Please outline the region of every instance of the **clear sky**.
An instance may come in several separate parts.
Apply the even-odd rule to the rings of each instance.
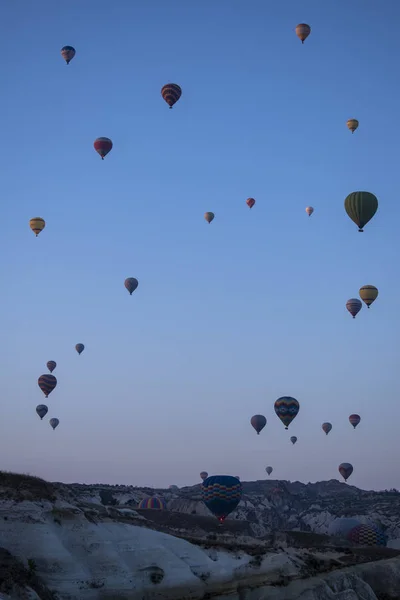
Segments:
[[[1,96],[0,193],[2,212],[0,247],[1,381],[0,462],[3,469],[26,472],[54,480],[160,486],[197,484],[200,472],[237,475],[243,480],[264,479],[266,465],[274,466],[274,477],[307,482],[338,477],[337,466],[344,461],[355,465],[349,483],[368,488],[400,487],[399,454],[399,196],[399,4],[393,0],[382,7],[373,0],[302,1],[184,0],[75,0],[67,2],[21,0],[0,5]],[[344,211],[344,197],[355,190],[369,190],[379,198],[379,210],[362,235]],[[50,360],[56,360],[58,385],[48,399],[49,413],[41,423],[35,412],[36,405],[46,401],[36,382]],[[365,305],[354,321],[344,305],[365,284],[377,285],[380,295],[369,311]],[[274,400],[283,395],[296,396],[302,408],[287,432],[274,413]],[[167,82],[179,83],[184,93],[172,111],[161,98],[160,89]],[[101,135],[112,138],[115,147],[103,162],[93,149],[93,140]],[[249,424],[251,415],[263,413],[269,422],[259,437]],[[303,46],[293,31],[297,23],[308,22],[313,31]],[[30,217],[44,217],[47,226],[37,239],[29,229]],[[59,52],[63,45],[74,45],[77,54],[67,68]],[[125,277],[137,277],[140,285],[131,297],[124,287]],[[348,118],[357,118],[361,124],[353,136],[345,126]],[[354,411],[363,417],[355,431],[347,420]],[[325,437],[321,422],[331,421],[334,429]],[[48,418],[58,416],[61,425],[53,432]],[[250,212],[244,201],[251,195],[258,202]],[[211,226],[203,218],[205,210],[216,213]],[[87,347],[79,357],[74,348],[79,341]],[[304,211],[308,204],[316,209],[310,219]],[[289,435],[299,436],[293,447]]]

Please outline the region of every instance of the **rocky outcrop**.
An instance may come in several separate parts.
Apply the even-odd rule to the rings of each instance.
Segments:
[[[270,520],[279,519],[278,503],[263,497],[259,487],[246,493],[241,510],[258,514],[256,520],[231,519],[221,528],[213,517],[189,510],[194,502],[200,509],[199,488],[165,492],[169,509],[175,502],[186,507],[186,512],[135,510],[136,502],[155,491],[104,486],[70,486],[47,483],[37,479],[7,474],[0,477],[0,592],[13,599],[52,600],[199,600],[210,598],[222,600],[291,600],[400,600],[400,550],[386,548],[353,548],[349,543],[306,530],[274,531],[260,519],[268,503],[275,516]],[[304,519],[304,497],[285,497],[281,499],[282,512],[288,504]],[[333,510],[320,499],[321,513],[335,514]],[[260,508],[257,498],[264,502]]]

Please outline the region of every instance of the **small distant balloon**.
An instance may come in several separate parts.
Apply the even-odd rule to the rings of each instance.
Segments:
[[[340,474],[341,474],[345,481],[350,477],[353,471],[353,466],[349,463],[341,463],[338,468]]]
[[[206,212],[204,215],[205,220],[210,224],[213,220],[215,217],[214,213],[210,212]]]
[[[50,424],[53,430],[55,430],[59,424],[59,419],[55,418],[51,418],[49,421]]]
[[[64,61],[65,59],[67,66],[70,62],[74,57],[76,53],[75,49],[71,46],[66,45],[68,46],[64,46],[61,50],[61,54],[64,59]]]
[[[271,466],[267,466],[266,469],[265,469],[268,475],[269,477],[273,471],[273,468]]]
[[[313,214],[314,210],[314,208],[310,206],[307,206],[305,210],[309,217],[310,216]]]
[[[296,443],[298,438],[296,436],[292,436],[290,439],[290,440],[294,446],[295,442]]]
[[[169,489],[173,491],[175,491],[179,490],[179,487],[177,485],[173,484],[169,486]]]
[[[358,127],[359,125],[359,121],[356,119],[349,119],[346,124],[347,124],[348,129],[352,132],[352,135]]]
[[[375,286],[369,285],[365,285],[360,288],[359,293],[360,297],[364,302],[367,306],[369,309],[371,304],[375,301],[378,296],[378,290]]]
[[[203,471],[201,472],[200,473],[200,477],[204,482],[205,478],[206,480],[208,476],[208,473],[204,471]]]
[[[161,92],[162,97],[169,106],[171,110],[174,105],[180,98],[182,94],[182,91],[179,85],[175,84],[167,84],[162,87]]]
[[[31,229],[35,234],[37,238],[40,232],[44,229],[46,224],[45,223],[44,219],[39,217],[36,217],[31,219],[30,220],[29,224]]]
[[[48,407],[45,405],[41,404],[36,407],[36,412],[40,418],[42,420],[45,415],[46,415],[48,411]]]
[[[322,424],[322,430],[323,430],[327,436],[332,429],[332,424],[328,422],[326,422]]]
[[[357,314],[358,314],[362,307],[362,303],[359,299],[351,298],[353,299],[349,299],[346,303],[346,307],[349,312],[352,316],[354,318],[355,318]]]
[[[256,202],[254,198],[248,198],[246,201],[246,203],[250,209],[254,206]]]
[[[51,360],[52,361],[48,361],[46,365],[48,369],[50,372],[51,373],[53,372],[57,365],[57,363],[56,362]]]
[[[357,414],[351,414],[349,417],[349,420],[350,424],[353,426],[354,430],[360,422],[361,421],[361,417]]]
[[[303,45],[305,43],[304,42],[311,32],[311,28],[308,24],[302,23],[296,26],[295,31],[297,36],[301,41]]]
[[[290,424],[297,415],[300,407],[299,402],[295,398],[291,397],[281,397],[275,401],[274,408],[275,412],[285,427],[287,430]]]
[[[378,207],[378,200],[376,196],[370,192],[360,191],[349,193],[344,202],[345,211],[353,222],[358,226],[359,232],[363,232],[363,227],[370,221],[377,211]]]
[[[94,142],[94,148],[99,155],[104,161],[104,158],[111,150],[113,146],[113,142],[109,138],[105,137],[98,137]]]
[[[124,283],[125,287],[128,291],[130,295],[137,289],[138,285],[138,281],[136,278],[130,277],[131,278],[127,278]]]
[[[266,425],[267,424],[267,420],[265,416],[261,415],[255,415],[251,418],[250,422],[253,428],[254,428],[258,435]]]
[[[57,384],[57,380],[55,376],[51,374],[43,374],[45,375],[41,375],[38,379],[38,384],[40,388],[44,394],[46,398],[48,397],[50,393],[54,390]]]
[[[75,348],[79,355],[82,353],[85,347],[84,344],[80,343],[76,344]]]

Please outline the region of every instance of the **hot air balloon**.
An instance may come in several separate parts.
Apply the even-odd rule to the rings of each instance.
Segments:
[[[290,424],[297,415],[300,407],[298,402],[295,398],[291,397],[281,397],[275,401],[274,408],[277,415],[285,426],[286,430]]]
[[[250,209],[254,206],[256,202],[254,198],[248,198],[246,201],[246,203]]]
[[[85,347],[84,344],[80,343],[76,344],[75,348],[79,355],[82,353]]]
[[[205,478],[206,480],[208,476],[208,473],[204,471],[203,471],[201,472],[200,473],[200,477],[204,482]]]
[[[104,158],[111,150],[113,146],[112,140],[106,137],[98,137],[94,142],[94,148],[99,155],[101,156],[102,160],[104,160]]]
[[[370,221],[377,211],[378,207],[378,201],[375,195],[369,192],[362,191],[358,191],[349,194],[344,201],[344,205],[346,212],[350,218],[359,228],[359,232],[363,232],[363,227]]]
[[[30,225],[31,230],[35,233],[37,237],[41,231],[45,228],[45,223],[44,219],[39,217],[35,217],[35,218],[30,219],[29,225]]]
[[[360,546],[386,546],[387,542],[387,538],[382,530],[374,525],[368,524],[358,524],[347,533],[347,539],[353,543]]]
[[[50,372],[51,373],[53,372],[57,365],[55,361],[49,360],[46,365],[48,369]]]
[[[162,87],[161,92],[162,97],[169,106],[171,110],[173,106],[179,99],[181,97],[182,91],[179,85],[175,84],[167,84]]]
[[[328,532],[329,536],[346,537],[350,530],[359,525],[361,523],[357,519],[351,518],[347,518],[343,517],[341,518],[337,518],[330,524]]]
[[[357,314],[358,314],[362,307],[362,303],[359,299],[351,298],[353,299],[349,299],[346,303],[346,307],[347,309],[353,317],[354,318],[355,318]]]
[[[305,210],[309,217],[313,214],[314,210],[314,208],[310,206],[307,206]]]
[[[353,471],[353,466],[349,463],[341,463],[338,468],[340,474],[341,474],[345,481],[350,477]]]
[[[267,419],[262,415],[255,415],[251,418],[250,422],[252,426],[256,431],[258,435],[265,426],[267,422]]]
[[[311,28],[308,24],[302,23],[296,26],[295,31],[297,36],[301,41],[303,45],[305,40],[311,33]]]
[[[326,422],[322,424],[322,429],[326,434],[327,436],[329,432],[330,432],[332,428],[332,424],[328,422]]]
[[[297,438],[296,436],[292,436],[290,439],[290,441],[291,441],[293,445],[297,442]]]
[[[167,507],[165,499],[161,497],[155,496],[154,496],[147,498],[143,499],[139,502],[138,507],[140,509],[146,509],[165,510]]]
[[[74,57],[76,53],[75,49],[71,46],[64,46],[61,50],[61,54],[64,59],[64,61],[65,59],[67,66],[70,62]]]
[[[51,374],[43,374],[45,375],[41,375],[38,379],[38,384],[40,388],[45,395],[46,399],[50,393],[54,390],[57,384],[57,380],[55,376]]]
[[[273,471],[273,468],[271,466],[267,466],[266,469],[265,469],[268,475],[269,477]]]
[[[348,129],[352,132],[352,135],[356,129],[357,129],[359,125],[359,121],[356,119],[349,119],[346,124],[347,124]]]
[[[202,485],[202,491],[203,501],[206,506],[218,519],[221,525],[227,516],[236,508],[240,501],[242,493],[242,486],[239,480],[235,477],[223,475],[218,475],[209,477],[205,479]]]
[[[135,291],[138,286],[138,281],[136,278],[130,277],[131,278],[127,278],[124,283],[125,287],[131,295]]]
[[[210,212],[206,212],[204,215],[205,220],[210,224],[213,220],[215,217],[214,213]]]
[[[349,420],[350,424],[353,426],[354,430],[360,422],[361,421],[361,417],[357,414],[351,414],[349,417]]]
[[[173,484],[169,486],[169,489],[173,491],[175,491],[179,490],[179,487],[176,485]]]
[[[54,431],[59,424],[59,419],[55,418],[51,418],[49,421],[50,424]]]
[[[375,286],[369,285],[365,285],[360,288],[359,293],[360,297],[364,302],[367,306],[369,309],[371,304],[375,301],[378,296],[378,290]]]
[[[41,404],[36,407],[36,412],[40,418],[42,420],[45,415],[46,415],[48,411],[48,407],[45,405]]]

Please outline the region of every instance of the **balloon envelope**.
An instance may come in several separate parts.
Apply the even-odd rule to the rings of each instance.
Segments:
[[[361,417],[357,414],[351,414],[349,417],[349,422],[355,429],[361,420]]]
[[[295,31],[297,36],[301,41],[303,44],[305,40],[311,33],[311,28],[308,24],[302,23],[296,26]]]
[[[51,373],[53,372],[57,365],[55,361],[48,361],[46,365],[48,369],[50,372]]]
[[[59,424],[59,419],[55,418],[51,418],[49,421],[50,424],[54,431]]]
[[[350,314],[355,318],[357,314],[358,314],[362,307],[362,304],[360,300],[355,298],[351,298],[353,299],[349,299],[346,303],[346,307]]]
[[[338,468],[339,472],[345,480],[346,481],[351,475],[353,471],[353,466],[349,463],[341,463]]]
[[[375,301],[378,296],[378,290],[375,286],[369,285],[365,285],[360,288],[359,293],[360,297],[364,302],[367,306],[369,308],[371,304]]]
[[[326,435],[330,432],[332,428],[332,424],[328,422],[326,422],[322,424],[322,428]]]
[[[131,278],[127,278],[124,283],[125,287],[131,295],[137,289],[138,285],[138,281],[136,278],[130,277]]]
[[[271,466],[267,466],[265,470],[266,470],[267,474],[269,475],[273,472],[273,468]]]
[[[140,509],[148,509],[165,510],[167,507],[165,499],[161,497],[155,496],[152,497],[143,499],[139,502],[138,507]]]
[[[202,491],[203,501],[209,510],[218,518],[222,523],[228,515],[236,508],[240,501],[242,493],[242,486],[239,480],[235,477],[223,475],[218,475],[209,477],[205,479],[202,485]]]
[[[51,374],[43,374],[45,375],[41,375],[38,379],[38,384],[40,388],[45,395],[46,399],[47,398],[49,394],[53,391],[57,384],[57,380],[55,376]]]
[[[204,215],[205,220],[210,224],[213,220],[215,217],[214,213],[210,212],[206,212]]]
[[[36,412],[40,418],[42,420],[45,415],[46,415],[48,411],[48,407],[45,405],[41,404],[36,407]]]
[[[369,192],[362,191],[358,191],[349,194],[344,201],[344,206],[347,213],[350,218],[359,228],[359,232],[363,232],[363,227],[370,221],[377,211],[378,207],[378,201],[375,195]]]
[[[200,478],[204,481],[208,476],[208,473],[204,471],[203,470],[200,474]]]
[[[300,407],[299,402],[295,398],[291,397],[281,397],[275,401],[274,408],[277,415],[285,426],[286,429],[297,415]]]
[[[360,546],[386,546],[387,542],[387,538],[382,530],[376,526],[371,524],[359,524],[349,531],[347,535],[347,539],[353,543]]]
[[[102,160],[104,160],[104,158],[111,150],[113,146],[112,140],[106,137],[98,137],[94,142],[94,148],[99,155],[101,156]]]
[[[76,344],[75,348],[79,355],[82,353],[85,347],[84,344],[80,343]]]
[[[45,228],[45,223],[44,219],[39,217],[35,217],[35,218],[30,219],[29,225],[30,225],[31,230],[35,233],[36,237],[38,236],[41,231]]]
[[[254,206],[256,202],[254,198],[248,198],[246,201],[246,203],[250,209]]]
[[[346,124],[347,124],[348,129],[353,133],[357,129],[359,125],[359,121],[356,119],[349,119]]]
[[[297,442],[297,438],[296,436],[292,436],[290,439],[290,441],[291,441],[293,445]]]
[[[267,420],[265,416],[261,415],[255,415],[251,418],[250,422],[252,426],[256,431],[258,435],[261,431],[266,425],[267,424]]]
[[[166,103],[168,104],[170,109],[172,109],[173,105],[178,101],[182,94],[182,90],[178,84],[169,83],[163,86],[161,90],[161,94]]]
[[[75,49],[71,46],[66,45],[68,46],[64,46],[61,50],[61,54],[64,59],[68,65],[70,62],[74,57],[76,53]]]
[[[307,206],[305,210],[309,217],[310,216],[311,216],[314,211],[314,208],[310,206]]]

